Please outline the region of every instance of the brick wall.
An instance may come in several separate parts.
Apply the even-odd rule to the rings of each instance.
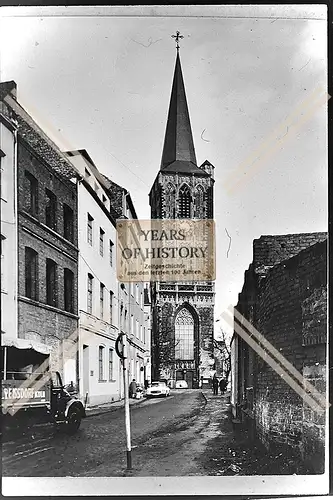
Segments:
[[[310,246],[327,239],[327,233],[321,232],[316,233],[306,233],[282,235],[278,235],[274,236],[270,235],[266,235],[262,236],[258,239],[254,240],[253,245],[253,261],[256,273],[265,272],[266,269],[292,257]]]
[[[45,152],[43,157],[31,149],[30,145],[19,137],[18,148],[18,206],[19,220],[18,243],[18,292],[19,296],[18,319],[18,335],[22,338],[34,339],[54,347],[50,360],[52,369],[56,369],[63,373],[63,367],[67,356],[74,360],[76,356],[77,315],[78,305],[77,297],[78,275],[77,222],[77,204],[76,185],[67,178],[63,177],[46,162]],[[38,253],[38,300],[34,301],[25,297],[25,247],[30,247]],[[57,307],[53,307],[46,304],[46,259],[51,259],[57,263]],[[26,170],[38,180],[38,213],[33,217],[27,210],[27,191],[25,181],[25,174]],[[46,203],[45,188],[50,190],[57,196],[56,229],[52,230],[46,226],[45,213]],[[64,311],[64,269],[69,269],[74,274],[73,314]],[[64,203],[73,210],[73,243],[64,238],[64,224],[63,209]],[[73,345],[67,349],[65,340],[73,337]]]
[[[325,378],[323,369],[325,365],[325,348],[323,343],[326,339],[326,303],[323,298],[323,290],[326,286],[326,241],[312,246],[273,268],[262,282],[260,288],[257,316],[257,328],[274,347],[306,378],[313,382],[318,390],[323,391]],[[316,472],[320,472],[323,465],[324,425],[322,416],[315,414],[295,391],[268,365],[259,364],[261,371],[257,370],[255,412],[259,434],[264,442],[283,444],[290,446],[297,452],[308,458]],[[308,340],[312,336],[312,344],[304,345],[304,337]],[[309,331],[309,323],[316,323],[316,328]],[[310,457],[308,453],[309,449],[317,452]],[[309,309],[316,313],[309,319]]]
[[[36,218],[40,223],[45,225],[45,211],[46,203],[45,188],[50,190],[57,196],[57,216],[56,221],[57,225],[56,230],[57,236],[64,236],[64,230],[63,206],[65,204],[73,210],[74,230],[73,243],[77,248],[77,204],[76,185],[53,171],[51,167],[33,150],[29,146],[25,141],[19,140],[18,145],[18,210],[22,212],[26,209],[27,203],[27,191],[25,183],[25,171],[30,172],[38,181],[38,214]]]
[[[327,320],[327,273],[326,236],[323,232],[312,235],[287,235],[287,237],[263,237],[254,242],[254,262],[246,273],[243,289],[239,297],[237,308],[294,367],[322,393],[325,391],[326,340]],[[240,340],[238,374],[239,378],[238,403],[248,409],[246,387],[253,385],[253,416],[257,435],[267,447],[287,447],[303,457],[310,469],[317,473],[323,472],[324,454],[324,415],[313,411],[279,374]],[[294,255],[284,260],[286,254]]]

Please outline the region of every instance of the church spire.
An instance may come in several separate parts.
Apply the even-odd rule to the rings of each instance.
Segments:
[[[197,165],[193,140],[188,109],[179,53],[179,39],[183,37],[177,31],[177,35],[173,35],[177,45],[177,52],[175,68],[172,88],[166,129],[160,170],[164,172],[168,172],[197,173],[202,172]]]

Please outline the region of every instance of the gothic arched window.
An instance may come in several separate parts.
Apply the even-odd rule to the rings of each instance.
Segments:
[[[200,184],[197,188],[195,196],[195,217],[198,218],[203,218],[205,215],[205,207],[204,192],[203,188]]]
[[[178,313],[176,317],[175,324],[175,359],[184,360],[194,360],[194,320],[192,315],[186,308],[182,308]]]
[[[190,210],[191,206],[191,195],[189,187],[185,184],[180,188],[179,193],[179,217],[182,218],[190,218],[191,212]]]
[[[170,183],[165,187],[164,196],[164,208],[166,218],[170,218],[174,219],[175,217],[175,190],[174,186]]]

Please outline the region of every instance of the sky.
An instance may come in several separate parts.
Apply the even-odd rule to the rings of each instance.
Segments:
[[[327,102],[326,5],[247,6],[91,7],[54,8],[28,7],[2,8],[0,35],[1,59],[0,81],[15,80],[18,87],[18,100],[62,150],[86,149],[100,171],[130,191],[139,219],[150,219],[148,195],[160,166],[176,54],[175,43],[171,37],[178,29],[182,35],[180,54],[198,165],[208,159],[215,167],[216,275],[216,320],[230,304],[236,305],[244,280],[244,273],[251,262],[253,240],[264,235],[327,231]],[[216,326],[217,335],[221,326],[228,331],[229,327],[219,322]]]

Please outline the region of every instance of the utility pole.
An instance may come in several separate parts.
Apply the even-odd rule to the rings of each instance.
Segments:
[[[127,468],[129,471],[132,467],[131,450],[131,442],[130,419],[129,392],[129,384],[128,361],[127,334],[123,331],[127,329],[125,324],[123,329],[119,316],[119,334],[115,344],[115,349],[118,356],[121,360],[123,371],[124,402],[125,414],[125,425],[126,441],[127,463]],[[118,283],[118,296],[120,299],[120,288]]]
[[[127,338],[126,333],[122,332],[123,356],[123,365],[124,387],[124,392],[125,414],[125,422],[126,440],[127,462],[127,469],[132,469],[131,444],[130,418],[129,393],[129,385],[128,368],[127,345]]]

